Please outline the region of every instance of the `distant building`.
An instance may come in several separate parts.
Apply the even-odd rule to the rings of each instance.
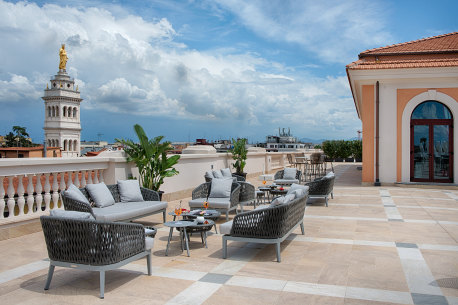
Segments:
[[[296,137],[292,136],[290,129],[286,130],[285,128],[281,129],[279,127],[279,132],[278,136],[272,135],[268,135],[266,138],[266,143],[262,143],[258,144],[258,147],[262,147],[266,149],[266,151],[270,152],[274,152],[293,151],[306,149],[313,145],[312,143],[303,143],[299,141]]]
[[[0,158],[42,158],[44,155],[44,146],[37,146],[35,147],[0,147]],[[61,147],[46,147],[46,157],[62,157],[61,151]]]
[[[175,154],[181,154],[183,149],[188,148],[186,147],[190,146],[194,144],[191,142],[172,142],[171,145],[173,148],[173,150],[168,153]]]

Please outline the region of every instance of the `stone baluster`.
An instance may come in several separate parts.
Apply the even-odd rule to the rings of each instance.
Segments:
[[[17,203],[19,210],[18,216],[24,215],[24,209],[25,203],[24,192],[25,192],[23,184],[23,175],[19,175],[18,178],[18,189],[17,187],[18,198]]]
[[[86,170],[82,170],[81,173],[81,187],[85,187],[86,185],[86,177],[85,179],[86,174]]]
[[[89,170],[88,173],[88,184],[93,184],[92,175],[92,170]]]
[[[103,175],[104,170],[103,169],[99,169],[101,170],[98,170],[99,176],[99,178],[97,182],[95,183],[102,183],[104,182]]]
[[[44,197],[45,207],[45,211],[49,211],[50,206],[51,196],[50,192],[51,186],[49,181],[50,173],[45,173],[45,182],[44,189],[45,193]]]
[[[3,182],[4,181],[4,177],[2,176],[0,176],[0,219],[3,219],[4,217],[5,202],[4,197],[5,194]]]
[[[9,176],[8,179],[8,185],[7,192],[8,198],[7,202],[8,210],[9,213],[8,218],[10,218],[14,217],[15,199],[14,201],[15,188],[14,190],[13,180],[14,176]]]
[[[60,186],[59,188],[61,192],[66,190],[65,176],[65,172],[61,172],[60,175]]]
[[[79,172],[77,171],[76,170],[75,175],[74,182],[73,182],[76,187],[80,188]]]
[[[33,174],[29,174],[28,176],[28,180],[27,193],[28,194],[27,199],[27,205],[28,209],[27,214],[32,214],[33,212],[34,197],[33,195],[34,191],[33,178],[34,175]]]
[[[41,212],[42,210],[42,206],[43,198],[42,191],[43,189],[41,180],[42,174],[38,174],[37,177],[36,188],[35,186],[36,191],[36,195],[35,199],[36,205],[36,211],[34,212]]]
[[[67,173],[68,179],[67,183],[69,187],[72,183],[73,185],[72,173],[73,172],[69,171]]]
[[[93,182],[94,184],[98,184],[99,183],[98,174],[99,172],[100,174],[100,170],[96,170],[95,168],[94,173],[94,177]]]
[[[51,175],[53,175],[53,181],[52,188],[53,192],[52,193],[53,209],[58,209],[59,191],[59,186],[57,181],[57,177],[58,173],[55,172]]]

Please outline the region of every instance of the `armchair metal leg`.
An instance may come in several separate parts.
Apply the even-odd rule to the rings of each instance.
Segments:
[[[333,200],[333,192],[331,192],[331,197]]]
[[[50,264],[48,272],[48,276],[45,286],[44,290],[48,290],[50,285],[55,267],[54,265]]]
[[[163,222],[166,222],[166,211],[164,208],[163,215]]]
[[[152,274],[151,256],[151,250],[150,252],[147,256],[146,258],[147,260],[147,265],[148,275],[151,276]]]
[[[223,236],[222,243],[222,251],[223,259],[226,259],[227,255],[227,241]]]
[[[300,225],[302,233],[302,235],[306,235],[305,234],[304,226],[303,221]]]
[[[103,299],[104,299],[104,294],[105,278],[105,271],[100,271],[100,298]]]
[[[325,199],[325,204],[327,208],[328,206],[328,197],[326,194]]]
[[[280,243],[276,243],[276,248],[277,262],[281,262],[280,249]]]
[[[226,221],[228,221],[229,217],[228,216],[229,212],[227,209],[226,214]]]

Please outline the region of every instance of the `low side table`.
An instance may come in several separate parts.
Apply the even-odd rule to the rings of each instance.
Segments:
[[[285,195],[287,194],[288,190],[272,189],[271,188],[270,193],[272,196],[272,197],[276,196],[280,196]]]
[[[264,194],[264,203],[267,201],[265,200],[267,197],[268,202],[270,200],[270,196],[269,193],[270,195],[269,191],[271,190],[271,187],[258,187],[259,190],[264,192],[265,196]]]
[[[180,214],[185,218],[183,219],[194,219],[199,216],[201,216],[208,220],[213,220],[211,221],[216,222],[219,217],[221,216],[221,212],[220,212],[216,210],[200,210],[204,212],[203,214],[199,213],[197,213],[197,210],[194,210],[189,212],[184,213]],[[214,222],[215,231],[217,233],[218,233],[216,224]]]
[[[206,223],[198,223],[195,221],[190,219],[186,219],[182,221],[186,221],[194,223],[186,228],[186,233],[182,234],[200,233],[202,241],[202,242],[205,246],[207,249],[207,231],[211,230],[211,229],[214,225],[216,228],[215,222],[212,220],[206,220],[205,219]],[[185,228],[178,228],[177,226],[177,230],[181,231]],[[188,239],[189,241],[189,237],[188,235]]]
[[[180,240],[181,244],[183,239],[182,234],[184,234],[184,237],[186,245],[187,254],[188,258],[190,256],[189,251],[189,247],[188,238],[186,230],[187,227],[192,226],[197,224],[197,222],[195,221],[190,221],[183,220],[179,221],[173,221],[165,222],[164,225],[171,228],[170,229],[165,255],[168,256],[168,252],[169,246],[173,231],[173,228],[180,228],[179,233],[180,231]],[[183,246],[182,249],[183,251]]]

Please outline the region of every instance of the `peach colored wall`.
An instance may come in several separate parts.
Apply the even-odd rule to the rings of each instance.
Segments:
[[[439,92],[443,93],[451,97],[455,100],[458,100],[458,88],[443,88],[439,89],[431,88],[419,88],[415,89],[398,89],[397,92],[397,182],[402,182],[402,162],[403,164],[402,155],[402,128],[403,130],[402,121],[402,115],[407,104],[411,99],[420,94],[429,90],[435,90]],[[410,162],[410,160],[405,160],[406,162]]]
[[[361,114],[363,134],[363,153],[362,157],[363,161],[362,182],[374,182],[374,136],[375,138],[374,129],[374,102],[375,104],[374,95],[375,89],[374,85],[362,85],[362,107]]]

